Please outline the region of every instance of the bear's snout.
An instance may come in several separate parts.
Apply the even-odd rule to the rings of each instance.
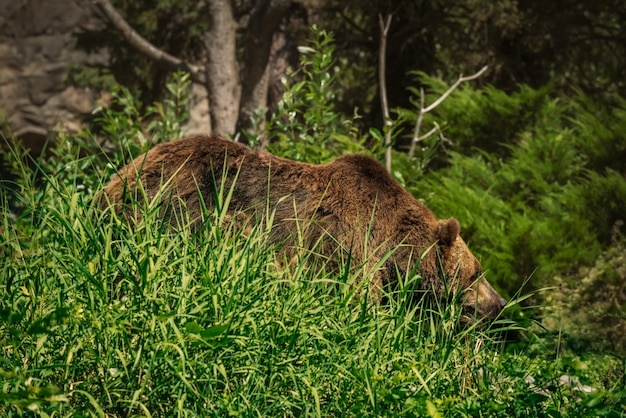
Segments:
[[[475,284],[475,287],[474,291],[470,290],[466,294],[464,303],[466,307],[471,308],[478,317],[490,317],[494,318],[504,309],[508,302],[496,291],[486,279],[482,278]]]
[[[503,310],[506,305],[507,305],[508,301],[502,297],[500,295],[499,301],[501,310],[502,308]]]

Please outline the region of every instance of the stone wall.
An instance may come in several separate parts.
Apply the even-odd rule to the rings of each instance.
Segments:
[[[100,93],[87,88],[80,88],[66,85],[65,80],[72,66],[87,65],[109,65],[109,53],[105,50],[89,53],[77,48],[77,35],[84,31],[103,29],[105,25],[91,0],[0,0],[0,123],[3,118],[8,119],[10,130],[34,153],[38,153],[47,139],[61,128],[71,132],[80,129],[83,117],[91,112],[98,104]],[[202,86],[194,85],[190,102],[191,119],[186,130],[190,132],[207,132],[209,124],[208,103],[205,90]],[[8,138],[8,133],[0,124],[1,134]]]
[[[82,31],[103,28],[90,0],[1,0],[0,5],[0,114],[8,119],[11,131],[35,152],[54,131],[62,128],[72,131],[79,129],[83,115],[95,109],[98,94],[87,88],[78,88],[65,85],[65,80],[72,65],[107,65],[109,60],[106,50],[89,53],[76,48],[76,35]]]

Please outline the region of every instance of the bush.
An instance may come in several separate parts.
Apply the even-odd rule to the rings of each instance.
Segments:
[[[479,253],[496,286],[511,295],[532,275],[531,284],[536,288],[553,285],[552,277],[563,274],[570,275],[583,266],[591,266],[609,244],[612,229],[616,222],[622,221],[626,212],[626,179],[616,169],[612,155],[620,153],[624,130],[623,109],[618,108],[609,113],[601,111],[593,112],[584,97],[568,104],[524,88],[510,96],[491,90],[477,92],[466,87],[450,96],[442,105],[438,112],[450,112],[453,121],[456,114],[474,122],[466,124],[444,123],[447,137],[460,145],[449,152],[443,169],[430,171],[422,180],[407,185],[441,217],[457,216],[464,228],[464,236],[475,253]],[[481,136],[475,126],[494,126],[495,131],[512,114],[519,114],[524,122],[513,122],[512,136],[501,138],[499,152],[488,152],[494,148],[491,136]],[[600,135],[592,136],[599,124],[605,126]],[[483,109],[485,101],[489,103],[490,112]],[[523,109],[531,109],[532,118]]]
[[[545,299],[549,302],[546,306],[543,322],[547,329],[560,329],[564,340],[572,350],[578,353],[587,352],[591,350],[601,352],[612,352],[626,357],[626,316],[624,307],[626,306],[626,249],[623,236],[618,229],[624,225],[620,223],[615,227],[613,244],[601,254],[592,267],[581,267],[579,271],[565,277],[555,277],[559,292],[553,292]]]
[[[374,146],[372,151],[365,147],[365,137],[361,136],[353,120],[345,120],[336,109],[336,99],[334,45],[332,34],[313,26],[309,45],[298,48],[301,54],[299,70],[288,73],[285,82],[285,91],[277,106],[276,110],[265,123],[263,114],[259,114],[251,132],[244,133],[248,141],[254,145],[265,145],[269,151],[290,159],[312,163],[324,163],[341,154],[360,152],[375,155],[378,147]]]

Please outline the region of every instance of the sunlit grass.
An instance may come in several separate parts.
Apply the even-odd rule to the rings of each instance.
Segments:
[[[194,223],[181,208],[174,226],[163,221],[158,203],[139,208],[141,221],[135,224],[109,210],[103,210],[73,182],[46,175],[40,188],[22,178],[19,192],[2,187],[3,210],[0,225],[0,371],[4,383],[0,395],[0,413],[17,416],[27,411],[58,416],[180,416],[371,416],[508,415],[543,416],[550,411],[586,411],[593,399],[613,403],[618,395],[602,391],[594,399],[551,385],[539,391],[525,381],[530,374],[548,383],[556,381],[559,371],[544,361],[505,352],[500,330],[483,323],[461,327],[459,307],[425,299],[416,303],[409,290],[419,277],[405,277],[397,288],[388,290],[382,306],[364,296],[370,272],[345,260],[334,260],[331,268],[311,250],[301,252],[296,262],[286,263],[268,233],[273,221],[271,211],[259,225],[232,221],[226,212],[229,190],[219,190],[222,211],[205,210],[203,223]],[[22,210],[17,217],[8,210],[9,199]]]

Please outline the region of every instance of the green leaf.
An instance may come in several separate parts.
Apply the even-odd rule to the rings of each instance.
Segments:
[[[211,339],[213,339],[220,336],[225,333],[228,329],[228,325],[214,325],[200,332],[201,337],[206,340]]]
[[[203,329],[200,325],[195,322],[187,322],[185,325],[185,331],[189,334],[200,334],[204,330]]]

